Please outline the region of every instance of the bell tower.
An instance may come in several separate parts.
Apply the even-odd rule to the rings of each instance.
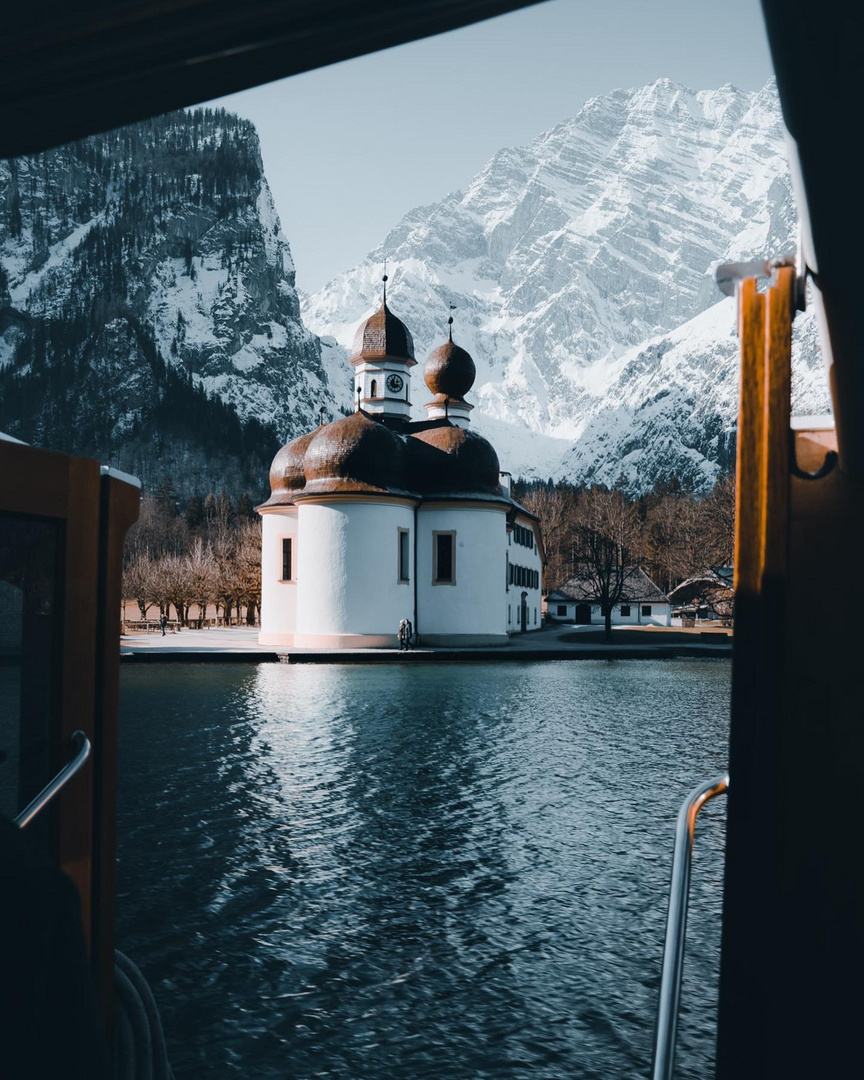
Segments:
[[[356,407],[387,424],[398,427],[410,421],[410,370],[416,363],[412,337],[406,326],[388,308],[386,300],[386,283],[388,279],[386,273],[383,278],[384,292],[381,307],[360,326],[355,337],[350,362],[354,368]]]

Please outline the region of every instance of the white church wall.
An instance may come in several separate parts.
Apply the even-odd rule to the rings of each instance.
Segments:
[[[496,645],[507,643],[507,631],[504,608],[506,553],[506,516],[503,508],[441,507],[433,505],[420,507],[417,512],[418,530],[418,618],[415,624],[423,645]],[[454,580],[452,584],[434,583],[434,536],[436,532],[455,532],[454,563]]]
[[[298,606],[294,647],[313,648],[396,647],[400,619],[409,618],[416,624],[414,609],[414,513],[412,504],[338,500],[301,504],[299,508],[300,541],[298,547],[297,580]],[[399,529],[408,529],[409,581],[399,582]]]
[[[291,646],[294,642],[297,597],[296,571],[298,548],[298,515],[296,506],[265,511],[262,515],[262,575],[260,644],[272,646]],[[283,564],[283,538],[292,538],[292,554],[294,565],[294,582],[282,580]]]
[[[530,519],[516,517],[520,529],[529,531],[531,535],[530,545],[525,542],[524,533],[518,533],[512,528],[507,532],[506,608],[508,633],[518,633],[522,631],[521,610],[523,592],[527,608],[526,631],[540,630],[542,623],[542,562],[540,556],[536,526]],[[518,583],[527,576],[519,571],[528,571],[527,581],[533,573],[538,585]]]

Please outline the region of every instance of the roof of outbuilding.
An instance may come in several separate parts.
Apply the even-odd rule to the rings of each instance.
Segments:
[[[687,579],[670,591],[669,598],[672,603],[686,603],[698,596],[709,594],[721,596],[733,596],[734,592],[730,579],[725,572],[728,568],[718,568],[725,573],[715,571]]]
[[[622,601],[664,603],[669,603],[669,599],[640,567],[634,567],[628,571]],[[564,600],[584,602],[599,602],[591,577],[587,574],[583,576],[575,575],[547,595],[547,600]]]

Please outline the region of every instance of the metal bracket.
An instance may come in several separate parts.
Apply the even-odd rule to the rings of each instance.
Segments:
[[[790,470],[793,475],[803,480],[819,480],[830,474],[838,463],[839,457],[836,451],[832,450],[827,451],[822,466],[814,472],[808,472],[800,468],[797,462],[795,439],[796,431],[790,427],[789,434],[790,443],[789,452]]]
[[[774,258],[722,264],[715,269],[715,280],[719,289],[724,295],[733,296],[739,283],[747,278],[771,278],[777,268],[792,266],[797,269],[795,305],[795,309],[803,311],[806,307],[806,281],[808,273],[799,239],[799,247],[797,253]]]

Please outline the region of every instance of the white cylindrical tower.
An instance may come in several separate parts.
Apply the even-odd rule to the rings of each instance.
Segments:
[[[346,496],[303,502],[298,509],[302,537],[315,539],[300,546],[298,569],[298,617],[294,647],[314,649],[396,647],[400,620],[409,619],[415,624],[414,593],[414,503],[408,500],[377,501]]]
[[[273,647],[293,646],[296,623],[297,588],[296,568],[299,549],[298,540],[298,512],[295,506],[259,510],[262,516],[262,576],[260,644]]]
[[[307,447],[322,428],[321,427],[281,447],[275,456],[270,471],[271,497],[257,509],[262,518],[262,560],[260,644],[275,647],[293,646],[296,621],[298,534],[298,511],[293,499],[305,484],[303,461]]]
[[[442,420],[434,426],[413,433],[407,441],[413,481],[422,493],[422,502],[417,511],[418,545],[417,630],[423,645],[503,645],[508,642],[505,599],[506,589],[507,516],[512,504],[499,485],[499,460],[492,445],[478,433]]]
[[[405,450],[403,440],[385,425],[360,411],[327,425],[310,443],[304,458],[305,488],[295,496],[301,541],[299,546],[297,616],[294,646],[300,648],[365,648],[397,645],[400,619],[415,621],[414,510],[418,496],[405,489]]]
[[[443,501],[425,501],[417,511],[418,543],[418,632],[423,645],[479,646],[504,645],[508,640],[506,621],[503,605],[506,556],[506,505],[491,503],[487,506]]]

